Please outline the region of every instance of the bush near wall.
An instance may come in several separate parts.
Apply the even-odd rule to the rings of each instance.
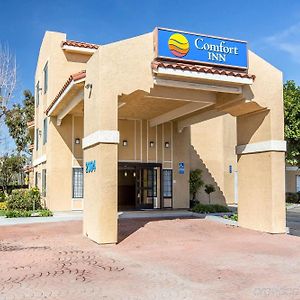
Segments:
[[[40,192],[39,189],[34,187],[35,188],[27,189],[23,189],[13,190],[10,196],[8,196],[7,206],[8,210],[21,210],[28,211],[42,209],[41,198]]]
[[[286,193],[286,202],[289,203],[300,203],[300,192],[296,193]]]
[[[192,209],[193,212],[200,213],[221,213],[230,212],[229,208],[225,206],[217,204],[205,204],[197,203]]]

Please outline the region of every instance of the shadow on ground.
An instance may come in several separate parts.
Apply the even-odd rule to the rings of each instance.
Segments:
[[[193,217],[189,216],[190,217],[165,217],[157,218],[159,217],[153,218],[135,218],[119,219],[118,222],[118,243],[120,243],[128,237],[146,225],[147,223],[152,222],[167,220],[171,220],[180,219],[180,220],[187,219],[199,219],[199,218],[203,219],[205,217],[201,216],[197,217]]]

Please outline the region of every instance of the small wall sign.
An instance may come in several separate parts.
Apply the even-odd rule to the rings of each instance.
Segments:
[[[86,173],[88,173],[95,172],[96,170],[96,160],[94,160],[86,162],[86,171],[85,169]]]
[[[179,174],[184,174],[185,173],[185,169],[184,162],[179,162]]]

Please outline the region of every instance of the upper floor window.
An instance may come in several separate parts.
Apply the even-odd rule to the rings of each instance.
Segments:
[[[48,89],[48,62],[47,62],[43,70],[44,76],[44,94],[46,94]]]
[[[35,136],[36,150],[40,149],[39,148],[39,130],[37,127],[35,131]]]
[[[39,93],[40,91],[39,80],[36,85],[36,97],[35,95],[36,103],[36,107],[40,106],[39,105]]]
[[[47,118],[45,118],[43,122],[43,144],[46,144],[47,142],[48,126]]]

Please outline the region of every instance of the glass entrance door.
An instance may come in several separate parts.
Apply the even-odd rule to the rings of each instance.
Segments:
[[[142,168],[137,168],[136,179],[136,192],[137,190],[136,199],[136,207],[139,209],[153,209],[154,207],[154,201],[157,197],[157,168],[151,167],[140,167]]]

